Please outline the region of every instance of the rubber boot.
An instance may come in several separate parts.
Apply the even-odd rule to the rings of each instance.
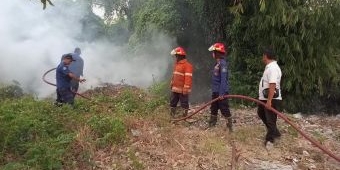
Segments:
[[[174,118],[176,114],[176,108],[175,107],[171,107],[170,112],[171,117]]]
[[[210,119],[208,123],[209,123],[209,127],[214,127],[216,125],[217,121],[217,116],[216,115],[212,115],[211,114]]]
[[[229,131],[229,132],[233,132],[233,129],[232,124],[233,124],[232,120],[233,122],[232,117],[228,117],[226,118],[227,120],[226,126]]]

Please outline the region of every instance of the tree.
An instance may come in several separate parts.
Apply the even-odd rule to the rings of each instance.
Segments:
[[[250,91],[256,91],[257,83],[255,80],[259,78],[263,68],[259,63],[262,50],[264,46],[272,45],[277,52],[279,59],[279,63],[283,71],[283,91],[286,98],[286,108],[293,111],[302,110],[309,110],[317,103],[322,102],[320,99],[325,96],[333,95],[330,88],[339,88],[338,83],[339,82],[338,75],[340,67],[339,58],[340,31],[339,26],[340,20],[337,16],[339,15],[340,7],[339,1],[335,0],[328,1],[310,0],[294,0],[290,1],[280,0],[245,0],[240,2],[231,9],[236,17],[232,26],[232,39],[233,53],[235,66],[234,70],[240,75],[244,77],[242,84],[251,84]]]
[[[49,0],[40,0],[43,5],[43,9],[46,9],[47,4],[52,5],[50,6],[54,6],[54,4]]]
[[[340,15],[339,0],[293,0],[289,1],[281,0],[217,0],[211,1],[197,0],[87,0],[80,3],[87,3],[91,12],[92,5],[99,5],[105,9],[105,23],[101,22],[92,15],[87,16],[84,21],[90,20],[96,22],[85,22],[89,27],[95,25],[100,35],[94,37],[105,37],[110,40],[118,39],[132,47],[149,42],[154,32],[161,32],[175,38],[177,45],[185,47],[188,53],[188,57],[195,66],[194,91],[199,92],[193,94],[193,98],[200,98],[199,102],[207,99],[210,82],[210,68],[213,63],[207,48],[216,41],[226,43],[231,53],[228,57],[231,62],[231,92],[235,94],[242,94],[257,97],[257,86],[263,70],[263,66],[260,60],[264,46],[272,45],[278,54],[278,60],[284,73],[283,80],[283,92],[286,99],[285,107],[295,111],[307,110],[316,105],[323,107],[329,104],[340,104],[333,102],[340,101],[339,80],[337,75],[340,70],[339,58],[340,52],[340,17],[335,17]]]

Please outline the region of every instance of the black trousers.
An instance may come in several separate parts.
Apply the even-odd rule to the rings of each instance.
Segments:
[[[178,102],[180,101],[180,103],[181,107],[185,109],[189,109],[189,96],[188,94],[184,94],[173,92],[172,92],[170,100],[170,107],[177,107]]]
[[[225,117],[230,117],[231,115],[229,107],[228,99],[226,98],[222,100],[218,100],[218,101],[212,103],[210,108],[211,112],[211,115],[217,116],[218,112],[218,110],[220,110],[222,115]],[[217,93],[213,92],[212,95],[212,100],[213,100],[219,97],[219,93]]]
[[[267,131],[267,133],[265,139],[267,141],[274,142],[274,139],[281,136],[281,135],[277,127],[277,123],[276,125],[277,119],[277,115],[271,111],[267,110],[264,106],[260,105],[258,105],[258,109],[257,111],[258,115],[263,122],[266,127]],[[274,100],[273,98],[272,103],[272,107],[277,110],[280,109],[281,101],[282,100]],[[268,101],[264,100],[260,100],[265,103]]]
[[[59,103],[65,103],[73,105],[74,103],[74,95],[71,90],[70,88],[57,88],[57,97],[56,101]]]

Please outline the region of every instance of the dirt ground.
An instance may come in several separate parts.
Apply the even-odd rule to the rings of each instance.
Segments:
[[[148,169],[152,170],[167,169],[195,170],[228,169],[278,169],[282,170],[299,169],[326,169],[333,170],[340,169],[340,163],[322,152],[322,151],[312,145],[300,135],[292,128],[281,120],[278,123],[282,136],[280,140],[276,142],[273,149],[268,150],[264,147],[263,140],[265,133],[265,129],[260,120],[256,117],[254,109],[237,109],[232,111],[235,120],[234,125],[234,133],[229,133],[226,129],[224,119],[220,117],[217,126],[213,128],[207,128],[208,115],[207,110],[194,116],[190,122],[181,122],[174,124],[169,121],[170,117],[166,113],[161,113],[152,117],[135,119],[131,117],[126,124],[129,124],[130,140],[125,147],[121,147],[117,146],[110,151],[113,153],[106,153],[108,156],[107,160],[99,165],[102,169]],[[315,139],[324,145],[336,155],[340,156],[340,119],[335,117],[313,116],[298,118],[291,117],[291,119]]]
[[[128,128],[128,140],[125,144],[96,151],[95,162],[95,169],[124,169],[173,170],[223,170],[227,169],[242,170],[270,170],[274,169],[281,170],[293,170],[297,169],[306,170],[317,170],[321,169],[330,170],[340,170],[340,163],[324,153],[319,149],[314,146],[289,125],[285,123],[282,119],[278,119],[278,127],[282,134],[281,140],[276,141],[272,149],[267,150],[263,144],[266,131],[261,121],[256,114],[256,109],[252,108],[231,109],[234,120],[234,133],[229,133],[226,128],[226,120],[219,116],[217,127],[212,128],[208,128],[209,111],[207,108],[194,116],[189,120],[176,123],[171,122],[166,108],[160,108],[157,113],[139,117],[133,116],[126,118],[125,122]],[[324,115],[312,116],[298,115],[287,115],[289,118],[311,137],[319,142],[334,154],[340,157],[340,116],[328,116]],[[197,109],[202,105],[197,105],[191,108],[189,114]],[[99,89],[102,93],[106,93],[104,89]],[[116,92],[121,89],[117,87]]]

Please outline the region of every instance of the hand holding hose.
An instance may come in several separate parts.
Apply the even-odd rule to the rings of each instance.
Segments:
[[[81,83],[86,82],[86,79],[79,78],[78,81]]]

